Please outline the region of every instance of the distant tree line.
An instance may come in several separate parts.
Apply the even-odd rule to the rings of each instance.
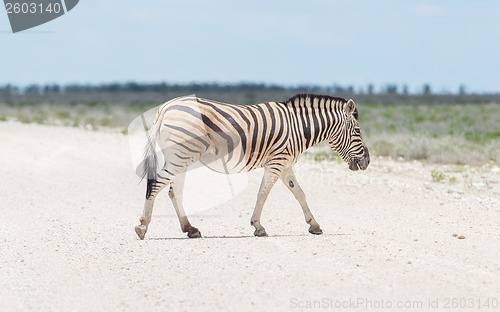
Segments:
[[[16,95],[23,94],[44,95],[95,93],[139,93],[144,92],[165,93],[169,92],[182,93],[210,92],[219,93],[242,92],[303,92],[333,94],[365,94],[369,95],[373,94],[388,95],[409,95],[409,90],[407,85],[387,84],[377,90],[373,84],[369,84],[365,87],[355,88],[353,85],[347,86],[336,84],[329,86],[305,85],[291,86],[286,86],[274,84],[256,83],[190,83],[182,84],[161,82],[159,83],[147,83],[128,82],[124,83],[84,84],[68,84],[64,85],[54,84],[32,84],[22,87],[10,84],[0,85],[0,95]],[[433,93],[430,84],[424,84],[418,94],[426,95],[439,94],[443,93]],[[466,95],[467,91],[465,85],[460,85],[457,92],[449,92],[444,94]]]

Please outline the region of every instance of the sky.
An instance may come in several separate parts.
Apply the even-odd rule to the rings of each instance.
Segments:
[[[232,0],[185,0],[181,1],[151,0],[82,0],[73,10],[50,22],[16,34],[12,33],[5,9],[0,9],[0,85],[10,83],[19,85],[55,83],[64,84],[72,83],[149,82],[187,83],[192,82],[261,82],[294,86],[301,84],[329,86],[334,84],[353,85],[357,89],[373,83],[376,89],[388,84],[408,85],[410,92],[418,92],[426,82],[437,92],[456,92],[462,83],[469,92],[500,92],[500,1],[463,1],[459,0],[423,1],[375,1],[371,0],[349,1],[321,0],[297,1],[273,0],[262,1]]]

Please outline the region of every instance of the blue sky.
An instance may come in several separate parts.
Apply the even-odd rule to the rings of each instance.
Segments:
[[[33,83],[89,83],[137,81],[142,82],[263,82],[289,85],[306,84],[331,85],[335,83],[360,87],[373,83],[377,89],[388,83],[407,84],[412,92],[419,91],[424,83],[430,83],[434,91],[457,91],[459,84],[465,84],[470,92],[500,92],[500,1],[342,1],[322,0],[300,1],[226,1],[104,0],[100,1],[82,0],[74,9],[58,19],[21,33],[12,34],[6,13],[0,11],[0,84],[11,83],[22,85]]]

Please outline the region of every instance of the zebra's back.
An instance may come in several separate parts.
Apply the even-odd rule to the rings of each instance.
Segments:
[[[264,166],[278,156],[282,162],[284,157],[288,157],[287,149],[290,135],[288,109],[281,103],[271,102],[246,106],[235,105],[198,98],[188,97],[173,100],[163,105],[159,111],[162,121],[158,143],[167,158],[174,162],[174,165],[184,166],[184,161],[188,158],[194,160],[198,158],[210,168],[219,172],[230,173],[246,172]],[[180,156],[185,159],[176,159]]]

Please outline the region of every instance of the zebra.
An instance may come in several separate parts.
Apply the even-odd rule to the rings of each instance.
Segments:
[[[267,102],[248,106],[234,105],[196,97],[180,97],[165,103],[158,109],[153,125],[149,131],[143,164],[143,178],[147,179],[146,199],[139,225],[134,228],[141,241],[145,237],[151,218],[155,198],[162,189],[169,186],[169,196],[173,204],[183,232],[190,238],[202,237],[200,231],[190,224],[182,205],[183,186],[187,168],[199,160],[215,171],[227,173],[247,172],[257,168],[264,168],[264,172],[250,224],[255,228],[254,236],[268,236],[260,221],[263,206],[273,185],[279,178],[293,194],[300,205],[311,234],[322,234],[322,229],[311,213],[303,191],[299,185],[292,169],[301,153],[322,141],[328,140],[330,145],[348,165],[351,170],[365,170],[370,162],[369,152],[363,140],[358,121],[358,111],[353,100],[326,95],[306,94],[298,94],[283,102]],[[156,152],[156,143],[160,148],[165,161],[161,170],[157,170],[158,162]]]

